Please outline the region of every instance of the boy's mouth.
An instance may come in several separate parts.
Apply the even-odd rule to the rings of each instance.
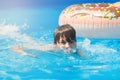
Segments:
[[[75,53],[76,51],[76,49],[72,48],[74,49],[68,48],[67,49],[63,49],[64,52],[68,54]]]

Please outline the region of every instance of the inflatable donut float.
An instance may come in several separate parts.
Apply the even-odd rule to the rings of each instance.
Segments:
[[[59,17],[59,25],[68,24],[69,24],[74,27],[78,36],[88,38],[107,38],[116,39],[120,39],[120,2],[117,2],[113,4],[100,3],[90,4],[77,4],[70,6],[63,10]]]

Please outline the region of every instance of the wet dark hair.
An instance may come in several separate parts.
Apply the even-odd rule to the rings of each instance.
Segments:
[[[76,32],[74,28],[68,24],[64,24],[66,25],[62,25],[58,27],[57,28],[54,33],[54,44],[57,44],[58,41],[58,44],[61,36],[61,38],[65,37],[67,42],[71,42],[72,41],[76,42]]]

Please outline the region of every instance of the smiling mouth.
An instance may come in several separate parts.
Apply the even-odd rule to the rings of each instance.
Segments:
[[[65,53],[70,54],[71,52],[71,50],[64,50]]]

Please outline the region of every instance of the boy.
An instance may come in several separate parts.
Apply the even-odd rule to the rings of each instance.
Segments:
[[[80,55],[85,57],[85,54],[80,50],[76,48],[77,44],[76,43],[76,32],[74,28],[68,24],[64,24],[66,25],[63,25],[59,27],[58,26],[54,33],[54,43],[52,44],[47,45],[43,46],[38,46],[34,47],[30,46],[16,46],[12,47],[13,51],[20,53],[24,55],[33,56],[34,58],[34,55],[26,53],[24,50],[25,49],[32,49],[44,51],[55,51],[56,52],[62,50],[66,53],[76,53],[80,54]]]

